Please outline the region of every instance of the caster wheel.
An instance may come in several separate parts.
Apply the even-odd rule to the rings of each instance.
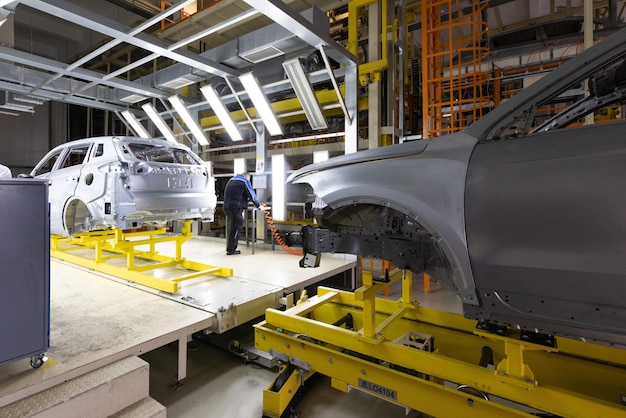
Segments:
[[[35,368],[39,368],[40,367],[44,364],[47,359],[47,358],[44,353],[40,355],[31,357],[30,363],[31,367]]]

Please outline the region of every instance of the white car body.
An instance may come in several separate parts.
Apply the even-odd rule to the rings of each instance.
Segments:
[[[49,181],[50,227],[51,234],[70,235],[85,231],[115,228],[127,229],[141,228],[144,224],[159,225],[175,220],[201,219],[212,220],[216,204],[215,183],[210,167],[187,147],[160,139],[109,136],[84,139],[69,142],[52,149],[37,165],[29,175],[36,178],[44,178]]]

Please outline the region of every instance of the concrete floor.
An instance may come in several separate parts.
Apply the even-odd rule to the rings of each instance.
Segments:
[[[166,406],[168,418],[201,418],[224,417],[249,418],[262,417],[262,391],[270,385],[276,376],[277,369],[267,369],[253,363],[245,364],[243,360],[226,351],[203,342],[193,342],[189,352],[188,376],[182,387],[177,390],[170,388],[175,383],[177,346],[170,345],[146,354],[142,358],[150,363],[150,396]],[[408,411],[404,408],[362,392],[354,390],[346,394],[330,387],[330,379],[324,376],[318,376],[313,382],[309,381],[310,387],[305,395],[295,407],[301,418],[362,418],[375,417],[398,418],[405,417],[414,418],[423,416],[415,411]]]

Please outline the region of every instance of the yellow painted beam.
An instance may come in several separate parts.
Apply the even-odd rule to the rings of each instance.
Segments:
[[[359,332],[331,324],[348,313],[352,314],[355,330],[360,329],[367,320],[366,305],[349,292],[319,288],[319,298],[332,293],[333,298],[325,303],[318,303],[317,296],[310,299],[318,307],[307,312],[307,316],[293,316],[290,311],[267,310],[266,322],[255,326],[255,343],[259,349],[276,351],[291,359],[310,364],[312,369],[348,385],[370,391],[374,388],[397,393],[394,401],[435,416],[473,416],[475,409],[466,409],[468,404],[459,401],[459,392],[434,384],[446,381],[466,385],[484,392],[550,413],[562,416],[626,416],[626,407],[619,404],[619,399],[626,391],[626,369],[603,361],[563,355],[552,348],[516,340],[507,337],[499,338],[474,333],[475,321],[470,321],[457,314],[440,313],[420,307],[409,311],[389,322],[390,316],[398,312],[397,302],[377,298],[374,320],[377,325],[388,323],[384,331],[384,339],[378,344],[370,344],[359,337]],[[411,331],[433,336],[436,350],[432,353],[405,346],[395,341]],[[486,406],[478,399],[463,393],[464,401],[471,399],[472,408],[479,408],[483,416],[527,416],[518,411],[502,410],[491,401]],[[478,366],[484,346],[492,350],[494,365],[502,364],[495,370]],[[379,364],[345,355],[346,351],[361,354],[357,357],[378,359]],[[429,377],[428,381],[397,370],[412,370]],[[428,402],[422,403],[415,394],[425,395]],[[310,339],[297,339],[291,335],[306,335]],[[394,369],[380,366],[394,363]],[[446,404],[440,408],[433,409],[435,404]],[[614,348],[615,352],[625,354],[624,350]]]
[[[270,103],[282,124],[306,120],[304,113],[288,116],[286,114],[303,111],[301,104],[297,98],[294,98]],[[322,90],[315,93],[322,108],[324,106],[338,103],[338,99],[335,90]],[[200,123],[203,128],[207,129],[216,126],[223,125],[215,115],[200,117]],[[241,122],[247,120],[245,113],[241,110],[231,112],[231,116],[235,122]],[[339,106],[334,108],[323,111],[326,116],[334,116],[344,114]],[[358,104],[359,112],[368,108],[367,98],[359,98]],[[256,118],[256,110],[253,108],[247,108],[252,118]],[[340,85],[340,92],[344,93],[344,87]]]
[[[178,282],[205,276],[216,276],[229,277],[233,275],[233,268],[214,266],[182,259],[182,244],[191,237],[189,222],[184,222],[182,234],[162,237],[156,236],[167,232],[164,228],[148,231],[124,233],[122,230],[96,231],[80,234],[73,238],[51,236],[51,256],[79,265],[162,291],[170,293],[178,293]],[[176,257],[163,256],[156,251],[156,244],[174,242],[176,246]],[[145,272],[168,268],[168,278],[159,278]],[[114,265],[109,261],[126,258],[125,265]],[[135,251],[138,246],[149,246],[150,251]]]
[[[265,350],[281,347],[281,351],[293,358],[310,362],[314,371],[330,377],[334,387],[346,391],[351,387],[355,388],[392,402],[435,416],[455,416],[485,418],[494,417],[530,417],[530,415],[496,403],[483,400],[480,398],[447,388],[441,384],[394,370],[375,363],[342,353],[340,350],[331,350],[326,347],[290,337],[257,323],[255,327],[255,344],[258,349]]]
[[[303,376],[301,370],[295,369],[288,367],[283,367],[277,377],[263,392],[263,416],[274,418],[280,418],[301,387],[314,373],[307,373]],[[288,377],[284,376],[288,373]]]

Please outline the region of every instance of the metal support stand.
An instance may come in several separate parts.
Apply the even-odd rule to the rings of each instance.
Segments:
[[[546,344],[535,333],[531,339],[523,332],[508,329],[503,335],[490,333],[477,329],[477,323],[456,314],[424,308],[411,300],[411,273],[402,271],[393,271],[378,280],[365,276],[363,286],[353,293],[320,287],[318,294],[285,311],[267,309],[265,321],[255,325],[255,346],[303,373],[311,374],[316,372],[330,377],[333,387],[345,391],[356,389],[432,416],[493,417],[531,417],[537,414],[552,414],[558,416],[626,416],[626,407],[621,404],[626,386],[626,358],[624,349],[546,336]],[[286,400],[265,391],[264,396],[264,414],[271,416],[281,416]],[[380,289],[402,279],[402,297],[395,301],[374,297]],[[298,377],[292,374],[284,385]]]
[[[233,274],[233,268],[214,266],[191,261],[182,257],[182,244],[188,239],[192,237],[190,221],[185,221],[180,235],[165,235],[167,231],[163,228],[150,231],[132,232],[124,232],[119,229],[81,233],[72,238],[57,236],[51,236],[51,256],[98,271],[169,293],[178,293],[178,283],[201,276],[210,275],[229,277]],[[161,256],[156,250],[157,243],[176,242],[176,257]],[[169,273],[170,278],[162,278],[151,275],[145,272],[166,268],[175,269],[175,273]],[[138,246],[148,246],[149,251],[138,251]],[[119,259],[125,259],[125,264],[119,265]],[[117,260],[118,264],[112,264]]]

